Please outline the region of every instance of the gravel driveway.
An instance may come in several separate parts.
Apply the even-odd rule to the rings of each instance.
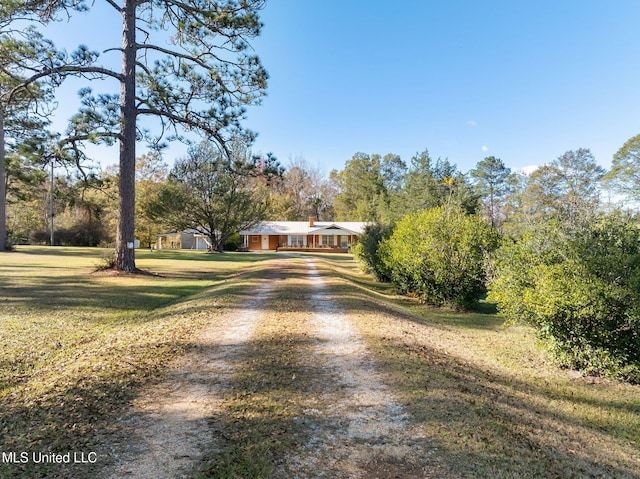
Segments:
[[[305,334],[310,339],[298,359],[317,372],[316,387],[322,399],[303,409],[303,414],[297,420],[304,429],[313,431],[312,438],[280,459],[273,475],[277,478],[311,477],[342,478],[408,478],[437,477],[431,467],[436,452],[397,401],[391,388],[385,384],[375,360],[369,355],[361,334],[330,294],[312,259],[284,257],[274,262],[269,274],[252,292],[251,299],[216,320],[197,337],[195,349],[170,366],[163,381],[142,391],[127,413],[117,420],[117,429],[103,438],[102,453],[112,458],[100,477],[107,478],[191,478],[202,465],[203,457],[216,448],[215,420],[235,371],[248,360],[244,354],[245,345],[256,338],[256,328],[263,319],[267,306],[274,309],[273,298],[279,288],[286,288],[285,279],[294,277],[305,289]]]

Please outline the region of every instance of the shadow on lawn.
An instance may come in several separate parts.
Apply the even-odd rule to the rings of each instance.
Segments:
[[[219,414],[211,418],[212,434],[216,440],[215,451],[206,455],[207,463],[201,477],[229,478],[234,477],[270,477],[278,464],[282,464],[287,453],[292,452],[309,441],[313,432],[309,424],[301,420],[305,415],[305,406],[322,391],[324,382],[322,365],[304,365],[296,358],[300,350],[311,347],[309,336],[285,333],[266,337],[243,344],[241,353],[233,363],[234,376],[223,392],[225,401]]]
[[[626,413],[637,413],[638,405],[627,404],[613,400],[581,400],[569,392],[562,392],[550,385],[536,385],[475,367],[458,358],[438,352],[426,347],[408,346],[401,342],[393,342],[386,347],[403,353],[392,355],[380,350],[384,366],[405,376],[400,388],[410,404],[409,408],[417,421],[422,424],[438,444],[438,449],[455,472],[463,477],[537,477],[541,478],[596,477],[637,478],[638,460],[627,462],[634,454],[635,447],[630,440],[621,439],[632,425],[622,424],[614,419],[603,419],[596,423],[554,408],[554,402],[584,402],[600,410],[619,410]],[[598,439],[598,444],[591,444],[589,437]],[[612,447],[613,455],[605,447]],[[446,442],[437,439],[445,436]]]
[[[539,405],[555,393],[550,389],[536,387],[472,367],[455,358],[429,350],[410,350],[400,364],[385,360],[384,367],[412,368],[426,372],[419,378],[407,378],[401,389],[412,398],[407,408],[412,414],[412,420],[421,423],[427,431],[436,430],[456,439],[443,441],[436,434],[428,435],[431,442],[423,454],[426,458],[435,448],[439,462],[449,465],[451,477],[537,477],[541,478],[590,477],[635,478],[638,464],[623,465],[609,461],[606,455],[596,456],[593,446],[584,441],[581,431],[595,425],[585,424],[578,418],[555,411],[552,407]],[[202,477],[270,477],[296,450],[303,458],[306,447],[324,424],[344,424],[344,418],[338,415],[317,417],[318,409],[300,408],[309,398],[320,397],[331,381],[320,368],[303,368],[280,354],[283,350],[282,340],[274,338],[251,343],[246,347],[253,351],[229,387],[232,392],[222,412],[211,419],[216,452],[211,455]],[[349,477],[349,473],[340,469],[339,460],[330,467],[331,456],[323,466],[331,469],[332,477]],[[605,438],[610,434],[607,429],[626,426],[602,423],[595,426]],[[288,338],[289,346],[304,347],[308,337]],[[603,401],[595,406],[633,408],[629,406]],[[422,477],[422,475],[400,472],[396,477]],[[552,425],[557,431],[543,431],[544,424]],[[424,370],[428,367],[439,369],[433,376]],[[625,453],[632,454],[634,449],[629,445]],[[345,451],[333,451],[339,457]],[[414,467],[406,464],[407,472]],[[403,347],[395,343],[394,349]]]
[[[438,462],[451,468],[445,477],[601,477],[634,478],[637,464],[622,466],[593,455],[588,444],[581,444],[581,421],[539,404],[551,391],[477,369],[455,358],[427,348],[407,348],[400,344],[388,344],[386,351],[403,351],[390,357],[379,351],[384,369],[407,368],[424,371],[422,377],[408,375],[400,389],[412,400],[406,408],[411,414],[410,420],[423,424],[426,431],[438,431],[454,438],[443,442],[436,434],[427,434],[430,441],[425,458],[435,449]],[[248,477],[271,477],[277,469],[285,467],[290,453],[303,454],[321,426],[345,423],[340,415],[318,416],[322,405],[311,401],[322,396],[332,379],[320,365],[301,365],[294,352],[309,347],[310,338],[305,335],[282,335],[243,343],[242,354],[237,357],[232,381],[224,384],[224,403],[220,412],[210,417],[210,451],[198,477],[215,478]],[[139,369],[105,379],[86,377],[40,402],[4,408],[0,412],[4,451],[99,451],[98,463],[69,465],[0,464],[0,477],[75,477],[79,479],[94,477],[119,458],[105,456],[105,445],[96,442],[116,430],[124,431],[131,445],[146,441],[143,431],[128,430],[128,423],[116,422],[136,390],[155,379],[156,370]],[[541,429],[549,423],[566,432],[565,443],[575,449],[569,449],[547,441],[548,432]],[[398,466],[396,477],[419,477],[412,465]],[[349,477],[337,461],[331,466],[328,461],[323,467],[331,468],[332,478]],[[333,451],[339,456],[346,451]]]
[[[457,357],[406,336],[385,336],[384,325],[372,325],[365,335],[374,346],[384,370],[393,371],[393,378],[400,378],[400,384],[394,385],[404,395],[414,417],[430,431],[439,431],[432,435],[446,462],[453,465],[453,470],[464,477],[559,477],[600,477],[637,478],[640,462],[634,452],[640,433],[640,423],[630,424],[620,420],[621,416],[637,416],[640,412],[640,400],[617,400],[613,391],[598,399],[595,394],[580,395],[580,391],[559,383],[552,378],[528,381],[490,369],[480,369],[461,357]],[[366,312],[387,317],[391,321],[407,321],[426,328],[441,328],[450,331],[480,329],[500,331],[502,320],[494,315],[460,314],[443,315],[431,322],[376,301],[358,288],[333,286],[332,294],[347,313],[360,314]],[[596,418],[585,418],[581,412],[571,415],[571,403],[588,407]],[[611,444],[618,454],[617,460],[611,460],[607,451],[599,448],[604,444]],[[601,441],[598,445],[590,444],[586,434]],[[451,438],[444,443],[437,440],[439,436]],[[564,410],[553,407],[563,402]],[[634,462],[624,463],[635,456]]]
[[[235,375],[228,385],[223,409],[210,420],[215,444],[207,458],[207,465],[198,477],[203,478],[223,478],[316,477],[349,478],[354,477],[353,462],[350,458],[351,448],[360,450],[371,448],[371,456],[357,466],[365,477],[386,477],[384,471],[372,469],[371,464],[393,469],[396,474],[391,477],[422,478],[421,468],[400,458],[380,457],[377,446],[386,442],[390,444],[392,439],[380,431],[370,437],[356,435],[338,440],[340,445],[333,444],[331,436],[348,435],[349,426],[339,406],[330,402],[338,397],[350,393],[349,385],[335,382],[335,372],[318,361],[300,360],[296,355],[316,345],[318,341],[305,334],[275,334],[245,344],[242,355],[234,366]],[[430,462],[431,444],[423,454],[416,452],[419,462]],[[306,463],[308,455],[323,462],[314,466]],[[326,457],[318,457],[318,447],[326,450]],[[419,448],[422,441],[413,440],[413,448]]]
[[[275,257],[273,253],[243,253],[235,252],[211,253],[201,250],[174,250],[170,249],[156,250],[151,251],[146,248],[136,249],[136,260],[141,259],[152,259],[156,257],[166,259],[204,261],[228,261],[232,262],[253,261],[261,261]],[[112,254],[115,250],[111,248],[85,247],[51,246],[25,246],[17,245],[15,251],[9,252],[2,252],[10,255],[14,253],[31,256],[45,256],[58,257],[62,256],[77,257],[83,256],[98,259]]]
[[[135,259],[140,260],[145,260],[164,259],[180,261],[191,261],[214,262],[232,263],[257,262],[272,259],[277,256],[273,253],[235,252],[212,253],[204,251],[174,250],[157,250],[149,251],[145,250],[140,252]]]
[[[111,460],[100,450],[97,438],[106,436],[117,422],[119,416],[141,386],[158,380],[163,364],[149,365],[142,361],[134,364],[126,361],[113,365],[110,369],[95,373],[88,372],[81,376],[70,377],[68,383],[56,384],[53,390],[40,395],[36,400],[23,401],[11,400],[12,391],[6,388],[0,409],[0,450],[28,454],[28,462],[0,462],[0,478],[73,477],[77,479],[97,478],[96,472]],[[111,352],[113,358],[129,358],[148,355],[150,350],[154,354],[185,349],[188,345],[172,342],[168,343],[156,343],[143,347],[124,347]],[[35,463],[30,455],[42,453],[71,454],[71,463]],[[90,462],[88,454],[97,451],[95,463]],[[78,461],[74,463],[74,452],[78,460],[83,452],[85,462]]]
[[[192,283],[178,284],[157,278],[146,279],[138,284],[112,282],[106,283],[98,278],[74,274],[70,275],[31,276],[27,285],[18,278],[0,278],[0,302],[7,306],[26,306],[31,310],[49,311],[53,308],[77,308],[77,311],[103,309],[125,311],[140,311],[151,310],[202,290],[207,284],[200,285]]]
[[[95,257],[97,260],[107,250],[102,248],[92,247],[77,247],[55,246],[30,246],[18,245],[13,252],[9,252],[9,254],[16,253],[32,256],[62,256],[77,257],[82,256]]]
[[[434,308],[429,311],[429,317],[428,321],[419,316],[411,314],[411,312],[393,306],[370,296],[366,292],[351,286],[343,287],[334,284],[330,289],[331,293],[343,308],[346,313],[360,313],[365,312],[383,315],[399,320],[405,320],[420,326],[431,328],[442,329],[449,331],[462,330],[488,330],[498,332],[505,331],[502,317],[494,315],[470,312],[447,312]],[[640,413],[640,397],[638,402],[625,408],[630,412]],[[613,402],[596,403],[596,405],[614,406],[619,403]],[[565,394],[564,399],[570,398],[580,401],[580,399]],[[550,390],[541,391],[544,396],[548,396]],[[536,388],[528,383],[522,383],[522,387],[527,385]]]
[[[390,336],[384,338],[384,324],[371,324],[365,335],[374,346],[384,371],[393,371],[391,377],[399,383],[389,385],[401,395],[414,420],[422,424],[444,462],[450,466],[452,472],[463,477],[558,477],[602,477],[637,478],[638,462],[634,441],[638,441],[640,425],[620,421],[620,417],[637,415],[640,411],[640,401],[618,400],[612,391],[600,398],[559,382],[553,378],[527,381],[493,368],[482,369],[460,357],[448,354],[429,345]],[[392,322],[409,321],[419,326],[441,328],[449,331],[474,329],[502,331],[502,318],[490,314],[440,313],[434,324],[395,307],[389,306],[376,295],[359,287],[331,282],[326,290],[344,312],[354,314],[371,313]],[[262,418],[259,407],[246,416],[215,419],[253,432],[262,426],[278,430],[277,424],[270,423],[271,417]],[[243,458],[233,456],[232,463],[242,463],[253,455],[258,447],[248,434],[241,438],[234,436],[229,443],[248,444]],[[308,278],[305,263],[287,263],[282,272],[283,279]],[[250,373],[261,370],[261,360],[272,361],[277,352],[277,347],[272,355],[256,356]],[[299,286],[292,286],[289,292],[290,297],[299,298],[309,293]],[[583,411],[572,414],[572,404],[590,407],[586,418]],[[304,301],[294,305],[300,313],[304,312]],[[270,394],[268,389],[255,391],[261,395]],[[210,477],[227,477],[218,471]]]
[[[149,264],[151,270],[158,267],[165,276],[143,275],[124,275],[112,277],[110,272],[89,274],[85,260],[81,265],[74,261],[71,271],[65,269],[65,263],[57,260],[49,264],[39,264],[35,261],[25,261],[7,265],[8,274],[1,274],[4,266],[0,266],[0,305],[13,306],[24,306],[37,311],[47,311],[53,308],[103,309],[118,311],[141,311],[150,310],[166,305],[183,297],[197,293],[210,285],[212,281],[224,281],[250,272],[252,265],[274,258],[274,255],[241,253],[208,255],[201,252],[187,253],[180,251],[143,252],[138,261],[144,267]],[[78,249],[68,248],[54,249],[42,248],[29,248],[24,254],[31,256],[67,256],[86,259],[86,248]],[[178,266],[186,260],[195,262],[187,268]],[[225,266],[217,268],[222,262]]]

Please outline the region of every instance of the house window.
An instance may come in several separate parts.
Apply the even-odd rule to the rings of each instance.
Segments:
[[[334,235],[322,235],[321,240],[321,244],[327,246],[335,246],[335,239]]]
[[[260,236],[256,235],[252,235],[251,238],[251,242],[254,243],[259,243],[261,240]]]
[[[303,235],[290,235],[289,238],[289,244],[292,246],[298,246],[300,247],[305,245],[305,236]]]
[[[344,249],[348,248],[349,244],[349,237],[345,235],[341,235],[343,236],[340,236],[340,247]]]

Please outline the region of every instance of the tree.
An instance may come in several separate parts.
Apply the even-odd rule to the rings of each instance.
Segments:
[[[53,186],[49,174],[43,174],[47,184],[40,184],[40,188],[24,192],[25,186],[19,192],[14,188],[14,198],[20,194],[19,203],[10,204],[10,209],[15,219],[17,210],[23,219],[29,220],[28,216],[24,219],[24,211],[30,207],[36,209],[39,221],[26,230],[29,225],[20,225],[17,220],[12,221],[14,234],[20,234],[22,241],[26,238],[32,243],[77,246],[96,246],[103,242],[108,242],[110,238],[106,226],[110,208],[109,199],[103,192],[107,185],[104,179],[92,177],[86,180],[73,169],[65,175],[57,174],[53,179]],[[52,243],[51,230],[55,225],[55,230]],[[55,223],[51,222],[55,215]]]
[[[43,227],[42,222],[48,218],[46,200],[49,194],[45,185],[49,175],[44,171],[27,155],[21,155],[19,149],[11,148],[11,152],[4,157],[6,194],[4,199],[7,222],[7,238],[10,244],[28,241],[30,231]]]
[[[556,187],[560,196],[559,210],[570,218],[574,218],[579,213],[583,212],[592,213],[599,204],[599,182],[606,173],[605,169],[597,164],[589,149],[580,149],[573,151],[568,151],[551,163],[554,174],[552,180]]]
[[[434,172],[432,166],[432,160],[427,149],[425,149],[412,157],[410,161],[405,182],[405,197],[402,202],[405,203],[411,197],[411,203],[415,206],[416,210],[433,208],[441,204],[439,198],[437,185],[439,180],[434,177]]]
[[[396,204],[392,207],[396,221],[413,211],[438,207],[450,203],[458,204],[466,211],[470,213],[476,211],[477,201],[463,175],[458,171],[456,166],[450,163],[448,159],[437,158],[434,162],[426,149],[412,157],[403,182],[403,188],[396,198]]]
[[[544,218],[555,217],[570,222],[574,221],[580,216],[592,214],[598,208],[600,191],[599,183],[606,171],[596,163],[595,159],[589,150],[583,148],[573,151],[568,151],[549,164],[539,168],[530,175],[522,199],[522,204],[528,216],[535,218]]]
[[[7,196],[6,183],[5,158],[5,144],[4,119],[5,113],[1,110],[0,113],[0,251],[5,251],[7,247],[7,234],[6,211],[6,200]],[[2,109],[2,105],[0,105],[0,110]]]
[[[312,167],[301,156],[289,160],[289,165],[281,180],[276,182],[270,194],[271,200],[270,217],[275,220],[296,221],[306,220],[311,216],[319,220],[327,220],[333,217],[333,190],[326,177],[318,167]]]
[[[402,199],[407,173],[407,164],[398,155],[392,154],[387,154],[382,158],[380,166],[380,173],[383,188],[379,198],[377,218],[380,223],[387,225],[393,225],[404,213],[404,209],[407,205],[402,205]]]
[[[397,155],[388,154],[383,157],[378,154],[369,155],[362,153],[356,153],[345,165],[344,169],[339,172],[334,170],[331,174],[331,178],[338,190],[334,202],[336,216],[338,220],[368,221],[377,222],[389,216],[389,209],[392,195],[396,194],[402,189],[406,165]]]
[[[10,183],[13,177],[17,182],[28,184],[36,182],[36,178],[42,178],[42,173],[34,171],[42,167],[42,145],[46,143],[48,139],[46,129],[49,122],[36,111],[35,97],[43,95],[42,91],[37,93],[37,88],[31,88],[27,96],[16,97],[9,103],[5,103],[0,98],[0,251],[4,251],[7,246],[7,231],[6,214],[8,197],[11,190]],[[0,74],[0,92],[2,89],[2,79]]]
[[[616,152],[613,158],[611,171],[606,175],[605,180],[611,184],[613,188],[633,201],[638,201],[640,198],[640,135],[636,135],[625,142],[623,146]]]
[[[152,151],[139,157],[136,166],[136,236],[147,248],[152,248],[159,233],[162,233],[160,224],[155,220],[149,207],[158,195],[168,176],[167,165],[164,161],[160,153]]]
[[[263,219],[267,206],[266,201],[251,184],[257,175],[268,175],[274,168],[274,160],[267,166],[258,164],[246,156],[239,156],[237,150],[232,169],[228,168],[228,160],[223,152],[210,143],[204,142],[190,149],[187,157],[177,160],[170,173],[168,181],[161,189],[156,200],[147,204],[152,217],[179,231],[192,229],[207,236],[210,250],[222,252],[226,240],[241,230],[250,228]]]
[[[10,39],[8,36],[11,30],[7,31],[10,19],[14,19],[17,10],[11,10],[12,5],[17,8],[19,2],[0,5],[0,252],[7,249],[7,206],[8,184],[10,174],[20,174],[15,168],[9,168],[9,160],[15,165],[22,162],[17,157],[29,156],[38,144],[43,143],[47,134],[45,129],[49,123],[47,117],[48,111],[42,109],[42,103],[51,100],[51,91],[40,83],[34,83],[15,91],[23,80],[24,71],[20,59],[34,54],[32,41],[25,39]]]
[[[287,169],[280,184],[280,210],[277,214],[280,219],[288,221],[292,221],[305,220],[310,214],[308,202],[310,183],[309,175],[305,169],[295,164]]]
[[[491,156],[485,158],[476,165],[476,168],[470,171],[469,175],[474,181],[474,188],[477,194],[481,197],[484,209],[485,216],[492,227],[497,228],[504,220],[503,209],[505,197],[511,192],[511,184],[510,182],[511,170],[505,166],[501,159]]]
[[[384,194],[384,183],[381,171],[381,156],[376,154],[370,155],[363,153],[356,153],[345,165],[344,169],[340,172],[333,170],[330,177],[338,189],[334,204],[337,220],[364,221],[377,221],[379,214],[378,205]]]
[[[379,224],[370,224],[365,227],[364,231],[360,236],[358,241],[354,247],[353,251],[355,259],[360,263],[362,269],[366,272],[374,275],[377,281],[389,281],[390,277],[387,266],[382,262],[380,245],[383,241],[389,238],[393,231],[391,227]]]
[[[310,210],[310,215],[319,220],[326,221],[334,220],[335,215],[334,204],[335,197],[337,193],[336,189],[324,172],[318,167],[313,167],[308,169],[309,179],[310,193],[308,198]]]
[[[231,157],[225,143],[232,137],[243,134],[250,139],[252,135],[241,128],[245,105],[257,103],[265,92],[267,74],[256,56],[248,53],[248,40],[258,35],[262,27],[256,12],[264,5],[264,0],[230,0],[226,1],[202,0],[187,2],[176,0],[108,0],[107,4],[122,18],[122,44],[107,51],[120,53],[122,69],[117,71],[99,64],[99,55],[81,46],[74,53],[56,52],[52,57],[55,61],[39,70],[26,81],[33,82],[45,77],[62,79],[72,74],[86,78],[111,78],[119,84],[120,93],[95,95],[88,88],[82,91],[82,107],[72,122],[74,145],[86,141],[110,144],[118,142],[120,154],[118,222],[115,261],[116,270],[135,271],[134,239],[136,138],[145,137],[157,149],[166,131],[171,130],[174,138],[185,140],[184,130],[200,133],[218,145],[227,157],[227,168]],[[91,11],[93,4],[83,0],[34,0],[34,8],[24,14],[35,23],[54,18],[60,14],[72,16],[76,11]],[[154,137],[139,128],[138,118],[146,114],[159,120],[160,132]]]
[[[54,89],[71,69],[85,68],[95,55],[82,48],[68,58],[55,50],[54,46],[37,31],[35,24],[44,24],[52,19],[57,9],[81,11],[85,9],[84,2],[75,0],[6,0],[0,6],[0,173],[4,173],[5,154],[11,154],[19,144],[22,155],[30,148],[33,156],[39,156],[45,161],[68,159],[63,148],[53,142],[55,136],[45,130],[49,123]],[[6,190],[5,175],[0,174],[0,251],[6,248]],[[74,159],[78,165],[84,156],[80,155]]]

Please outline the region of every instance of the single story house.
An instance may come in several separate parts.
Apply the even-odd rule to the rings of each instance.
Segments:
[[[157,249],[182,249],[203,250],[207,250],[209,243],[208,237],[194,230],[190,230],[188,231],[167,233],[165,234],[157,234]]]
[[[363,222],[319,222],[310,217],[309,221],[264,221],[251,228],[240,232],[243,243],[243,251],[326,251],[347,252],[350,246],[355,243],[363,232],[367,223]]]

